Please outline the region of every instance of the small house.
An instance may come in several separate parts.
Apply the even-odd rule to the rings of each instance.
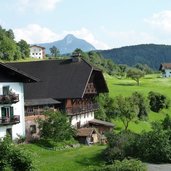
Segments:
[[[45,57],[45,48],[41,46],[33,45],[31,46],[30,47],[30,57],[38,59],[44,59]]]
[[[171,63],[162,63],[160,66],[159,70],[162,72],[162,76],[165,77],[171,77]]]

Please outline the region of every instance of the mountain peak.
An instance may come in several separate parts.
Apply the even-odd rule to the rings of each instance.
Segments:
[[[75,35],[69,34],[64,37],[64,42],[65,40],[66,44],[71,44],[72,43],[74,39],[78,39],[74,36]]]
[[[80,49],[83,51],[87,52],[88,51],[95,50],[95,47],[83,39],[78,38],[71,34],[66,35],[62,40],[60,40],[50,43],[46,43],[40,44],[38,45],[42,46],[46,48],[46,53],[49,54],[50,54],[50,50],[49,50],[52,46],[56,46],[59,50],[61,54],[63,54],[72,53],[75,49],[79,48]]]

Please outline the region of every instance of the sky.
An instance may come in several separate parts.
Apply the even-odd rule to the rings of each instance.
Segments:
[[[16,41],[23,39],[27,41],[29,44],[44,43],[51,42],[63,39],[68,34],[72,34],[79,38],[83,39],[94,45],[96,49],[108,49],[140,44],[147,44],[151,43],[158,44],[164,44],[171,45],[171,0],[0,0],[0,25],[7,30],[11,28],[14,32]]]

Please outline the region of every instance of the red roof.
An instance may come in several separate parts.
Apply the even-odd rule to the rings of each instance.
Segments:
[[[37,47],[43,49],[45,49],[45,47],[40,46],[36,45],[33,45],[29,47]]]

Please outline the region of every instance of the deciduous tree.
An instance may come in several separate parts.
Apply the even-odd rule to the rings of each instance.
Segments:
[[[128,70],[127,73],[127,77],[128,77],[136,81],[138,86],[140,85],[140,81],[139,83],[140,78],[144,77],[144,72],[140,70],[135,68],[132,68]]]

